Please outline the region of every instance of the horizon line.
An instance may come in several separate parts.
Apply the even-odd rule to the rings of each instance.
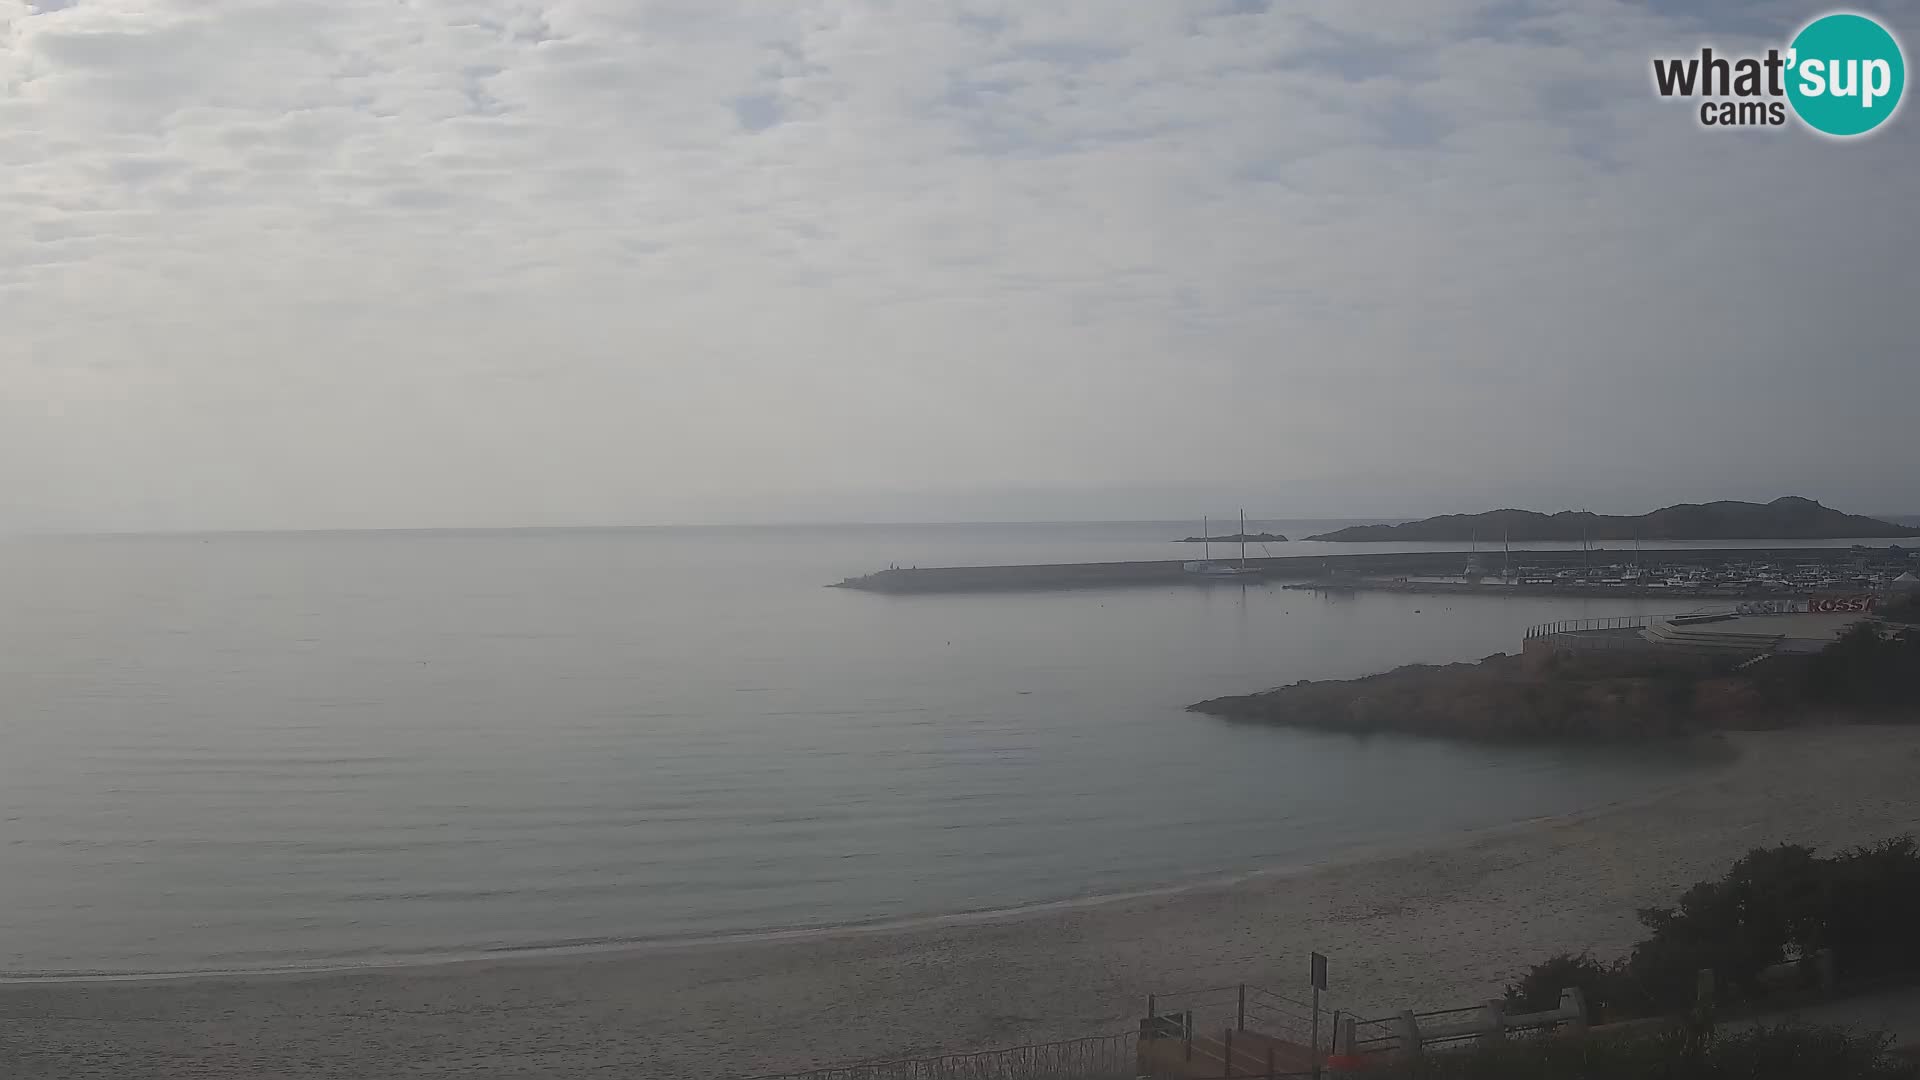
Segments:
[[[646,531],[724,529],[842,528],[925,528],[1008,525],[1090,525],[1185,524],[1185,517],[1142,517],[1138,518],[914,520],[812,520],[720,522],[481,525],[438,525],[271,527],[248,527],[117,529],[0,530],[0,537],[26,539],[172,538],[354,534],[477,533],[591,531]],[[1347,516],[1264,518],[1248,517],[1249,522],[1323,523],[1338,522],[1371,523],[1407,522],[1421,519],[1402,516]]]

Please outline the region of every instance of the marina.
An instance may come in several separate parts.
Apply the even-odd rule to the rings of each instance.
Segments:
[[[1161,585],[1275,582],[1285,588],[1491,595],[1607,595],[1761,599],[1829,592],[1879,591],[1913,570],[1908,551],[1896,546],[1874,547],[1697,548],[1623,553],[1598,549],[1507,551],[1499,574],[1487,574],[1477,555],[1455,551],[1333,554],[1247,558],[1229,575],[1199,574],[1181,560],[894,568],[836,582],[831,587],[892,594],[1041,590]]]

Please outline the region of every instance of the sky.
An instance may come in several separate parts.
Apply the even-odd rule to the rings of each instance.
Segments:
[[[1858,513],[1918,511],[1920,120],[1911,104],[1870,137],[1836,142],[1799,127],[1707,130],[1689,104],[1653,94],[1652,57],[1779,47],[1823,6],[1790,3],[1575,0],[1150,0],[0,0],[0,530],[412,527],[826,520],[1184,517],[1245,507],[1258,518],[1415,515],[1506,506],[1636,513],[1668,502],[1803,495]],[[1916,48],[1920,2],[1867,9]]]

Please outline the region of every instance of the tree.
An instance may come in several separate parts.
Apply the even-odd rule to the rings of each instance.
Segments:
[[[1507,988],[1507,1000],[1529,1010],[1552,1008],[1564,986],[1578,986],[1608,1018],[1683,1012],[1693,1006],[1698,971],[1713,969],[1719,994],[1732,999],[1757,998],[1767,992],[1760,977],[1766,967],[1830,948],[1841,978],[1851,980],[1920,972],[1920,847],[1909,835],[1820,859],[1807,847],[1786,845],[1750,851],[1719,880],[1694,884],[1673,907],[1649,908],[1638,913],[1649,933],[1623,961],[1609,965],[1587,954],[1560,954],[1536,966]]]
[[[1624,1003],[1621,999],[1622,981],[1625,977],[1621,963],[1605,964],[1585,952],[1578,954],[1559,954],[1537,965],[1505,990],[1505,1001],[1514,1012],[1541,1012],[1557,1008],[1564,988],[1579,988],[1586,1002],[1589,1023],[1600,1023]]]

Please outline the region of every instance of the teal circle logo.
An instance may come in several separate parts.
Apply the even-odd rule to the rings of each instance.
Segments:
[[[1790,44],[1787,95],[1797,116],[1812,128],[1827,135],[1843,137],[1861,135],[1879,126],[1896,111],[1904,88],[1904,60],[1898,44],[1891,33],[1870,17],[1849,13],[1835,13],[1818,18],[1800,31]]]

